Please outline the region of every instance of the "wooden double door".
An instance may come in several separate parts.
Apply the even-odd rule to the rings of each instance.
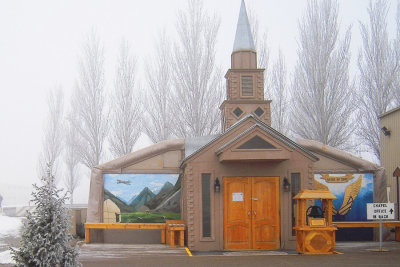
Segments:
[[[224,177],[224,240],[224,249],[280,249],[280,206],[279,177]]]

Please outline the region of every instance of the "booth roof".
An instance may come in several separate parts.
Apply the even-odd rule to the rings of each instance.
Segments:
[[[336,199],[336,196],[332,194],[329,190],[302,190],[292,199]]]

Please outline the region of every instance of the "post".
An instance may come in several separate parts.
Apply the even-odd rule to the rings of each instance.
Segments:
[[[399,221],[400,219],[400,215],[399,210],[400,212],[399,203],[399,176],[396,176],[397,180],[396,178],[396,188],[397,194],[396,192],[397,196],[397,217]]]
[[[180,230],[179,233],[180,231],[180,246],[183,247],[184,247],[184,230]]]
[[[163,229],[161,229],[161,243],[164,244],[166,243],[166,232],[165,228]]]
[[[382,253],[382,220],[379,220],[379,226],[380,224],[379,233],[379,242],[380,250]]]
[[[90,228],[85,228],[85,241],[87,244],[90,243]]]

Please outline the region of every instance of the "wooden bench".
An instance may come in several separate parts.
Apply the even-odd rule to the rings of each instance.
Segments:
[[[337,221],[332,224],[338,228],[356,228],[360,227],[365,228],[375,227],[379,227],[379,221],[356,221],[352,222],[342,221]],[[395,239],[400,242],[400,221],[382,221],[382,227],[395,227]]]
[[[169,244],[171,247],[175,247],[175,233],[178,232],[180,237],[179,238],[179,245],[183,247],[184,245],[184,234],[185,226],[184,221],[178,221],[183,223],[178,224],[176,223],[171,223],[176,221],[166,221],[170,223],[166,223],[85,223],[85,242],[90,244],[90,229],[157,229],[161,229],[161,243],[165,244],[165,243]],[[166,238],[168,240],[166,243]]]

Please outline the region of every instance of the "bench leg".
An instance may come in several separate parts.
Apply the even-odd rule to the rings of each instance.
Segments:
[[[171,248],[175,248],[175,231],[170,231],[170,244]]]
[[[166,230],[165,239],[167,245],[171,244],[170,243],[170,230]]]
[[[180,246],[183,247],[184,247],[184,231],[183,230],[179,231],[180,233]]]
[[[85,230],[85,243],[90,243],[90,230],[91,229],[87,228]]]
[[[166,235],[165,231],[166,233],[165,229],[162,229],[161,232],[161,243],[164,244],[166,243]]]

